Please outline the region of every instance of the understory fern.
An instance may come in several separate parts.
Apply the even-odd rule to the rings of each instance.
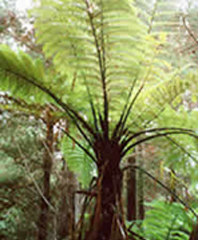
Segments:
[[[193,220],[187,210],[180,204],[175,202],[173,203],[168,203],[158,200],[145,204],[148,208],[145,218],[142,223],[141,230],[135,225],[134,231],[143,237],[148,240],[188,240],[193,226]]]

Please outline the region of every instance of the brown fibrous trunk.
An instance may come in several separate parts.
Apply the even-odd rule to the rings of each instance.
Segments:
[[[124,236],[126,232],[124,226],[122,207],[121,201],[122,179],[122,172],[119,167],[120,159],[120,150],[118,145],[112,142],[97,142],[96,146],[99,165],[99,174],[97,184],[97,194],[95,206],[94,213],[93,217],[91,221],[90,228],[85,239],[88,240],[117,240],[126,239],[122,236]]]

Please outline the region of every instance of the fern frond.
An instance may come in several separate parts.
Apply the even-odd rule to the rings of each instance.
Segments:
[[[154,201],[150,203],[145,204],[151,208],[147,211],[145,220],[143,221],[144,237],[149,240],[155,239],[160,240],[168,239],[170,240],[174,240],[178,239],[185,240],[189,239],[189,236],[188,231],[190,234],[191,230],[191,223],[190,225],[191,220],[190,218],[181,205],[177,203],[172,204],[168,204],[158,200],[159,201]],[[161,227],[161,226],[163,225],[163,231]]]
[[[66,137],[64,137],[61,143],[61,148],[67,163],[68,167],[70,170],[75,172],[78,176],[78,178],[83,187],[88,187],[89,184],[91,180],[94,175],[94,172],[97,173],[96,170],[96,166],[90,157],[77,145],[68,138]],[[89,149],[82,143],[82,144],[89,152]]]
[[[125,91],[125,86],[133,81],[132,75],[136,75],[140,70],[144,54],[145,42],[145,29],[143,24],[138,20],[136,10],[132,4],[132,1],[128,1],[108,0],[110,1],[100,0],[95,1],[79,0],[75,1],[67,0],[55,1],[52,0],[48,1],[42,1],[41,6],[35,11],[36,19],[37,37],[39,42],[44,44],[44,52],[49,56],[54,57],[54,62],[58,69],[63,74],[67,74],[71,71],[73,72],[78,71],[78,81],[82,81],[85,75],[87,84],[91,86],[94,101],[93,105],[103,109],[103,116],[108,123],[108,108],[114,108],[119,94]],[[103,98],[103,106],[101,106],[100,99]]]
[[[5,45],[0,45],[0,73],[1,89],[2,91],[11,92],[16,96],[26,98],[26,101],[30,101],[35,100],[42,102],[48,96],[38,89],[37,85],[42,86],[45,81],[45,77],[43,64],[41,60],[35,60],[31,59],[29,55],[24,53],[25,52],[20,51],[16,53],[9,48],[9,47]]]
[[[136,103],[133,111],[128,120],[128,127],[131,127],[141,129],[150,126],[148,125],[155,122],[155,121],[164,110],[165,108],[171,104],[177,103],[177,102],[181,100],[181,98],[182,94],[186,91],[193,82],[193,79],[189,77],[190,78],[183,79],[178,76],[174,76],[175,74],[171,75],[173,76],[170,75],[170,79],[166,81],[159,83],[158,83],[153,86],[148,86],[146,91],[143,92],[141,96]]]
[[[38,62],[34,63],[34,62],[27,54],[20,52],[18,54],[12,51],[11,49],[4,45],[2,45],[0,51],[0,70],[1,90],[6,91],[13,92],[16,96],[20,96],[24,97],[24,96],[28,95],[30,101],[32,96],[34,101],[36,97],[38,102],[41,102],[41,96],[45,100],[52,101],[58,104],[70,117],[74,122],[76,126],[87,141],[90,143],[90,141],[86,135],[80,124],[92,134],[94,135],[94,132],[86,121],[79,115],[77,111],[73,110],[69,105],[62,101],[59,91],[54,95],[54,91],[58,89],[54,88],[60,86],[57,84],[52,90],[48,85],[48,80],[50,83],[50,78],[46,78],[39,74],[42,74],[41,67],[37,69]],[[25,100],[28,101],[28,99]]]

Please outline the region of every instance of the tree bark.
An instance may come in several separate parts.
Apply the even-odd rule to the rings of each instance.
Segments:
[[[136,188],[136,172],[135,168],[133,169],[129,169],[127,172],[127,220],[130,221],[136,220],[137,205],[136,202],[137,195]],[[134,165],[136,164],[136,160],[135,157],[129,157],[128,162],[130,165]]]
[[[47,112],[46,116],[47,128],[46,139],[44,145],[43,166],[43,196],[41,197],[40,210],[40,215],[38,223],[38,240],[47,240],[48,238],[48,221],[49,213],[50,193],[50,180],[52,165],[53,145],[53,128],[54,124],[48,111]]]
[[[60,197],[60,203],[58,221],[58,239],[62,240],[69,236],[73,236],[75,223],[75,191],[77,187],[77,184],[76,179],[74,173],[70,172],[66,166],[66,164],[64,164],[62,171],[61,176]]]
[[[197,240],[198,238],[198,224],[197,222],[195,226],[194,226],[189,238],[189,240]]]
[[[87,234],[85,238],[87,240],[118,240],[125,239],[125,234],[126,234],[122,211],[121,201],[122,179],[122,173],[119,167],[120,160],[120,156],[119,147],[115,144],[111,142],[106,142],[103,144],[98,143],[96,147],[97,151],[98,162],[100,163],[99,168],[99,175],[97,185],[97,194],[94,214],[91,220],[90,229]]]
[[[120,170],[118,169],[117,173],[107,172],[102,176],[100,175],[98,181],[102,180],[98,187],[100,188],[98,192],[98,196],[97,196],[94,214],[90,227],[91,229],[86,240],[108,240],[113,239],[115,240],[120,239],[120,232],[122,227],[122,220],[120,210],[121,193],[121,189],[122,175]]]
[[[170,187],[171,191],[175,194],[173,195],[172,193],[170,197],[170,202],[173,203],[173,202],[177,202],[177,200],[175,197],[176,194],[177,196],[176,187],[176,178],[175,180],[176,176],[176,172],[172,169],[169,170],[171,170],[170,175]]]
[[[144,173],[141,171],[139,171],[138,174],[138,219],[143,220],[144,220],[145,215],[144,202]],[[142,151],[143,153],[143,149],[141,145],[140,144],[139,149],[140,153],[139,164],[142,168],[144,164],[143,157],[144,157]]]

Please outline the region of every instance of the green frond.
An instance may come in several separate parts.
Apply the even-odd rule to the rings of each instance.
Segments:
[[[180,11],[178,1],[173,0],[173,1],[166,2],[168,1],[159,0],[153,1],[139,0],[135,2],[138,8],[141,15],[141,17],[147,25],[149,33],[150,33],[156,36],[161,32],[165,32],[169,34],[170,35],[176,34],[179,30],[178,26],[180,26]]]
[[[102,91],[105,83],[108,90],[108,101],[116,98],[112,90],[117,89],[118,92],[123,91],[126,85],[132,81],[131,76],[136,75],[141,71],[141,62],[144,58],[144,51],[146,43],[145,34],[146,33],[144,25],[138,19],[136,10],[133,5],[133,1],[121,0],[123,1],[113,0],[97,0],[93,1],[79,0],[74,1],[68,0],[62,0],[58,1],[50,0],[48,1],[42,1],[41,6],[35,10],[36,21],[35,22],[36,32],[39,43],[43,44],[43,49],[49,58],[53,56],[54,64],[63,75],[72,76],[76,70],[78,73],[78,79],[83,85],[85,80],[95,90],[91,92],[96,98],[103,97]],[[119,83],[115,88],[114,82]],[[111,105],[113,106],[115,102],[111,101]]]
[[[182,79],[178,76],[173,76],[176,74],[171,74],[169,80],[159,83],[156,84],[152,86],[147,86],[139,98],[136,102],[133,110],[128,121],[128,126],[137,128],[141,129],[145,127],[148,127],[151,123],[153,124],[154,122],[164,110],[165,108],[171,104],[175,105],[174,104],[174,102],[178,102],[181,98],[182,95],[186,90],[190,83],[192,79]]]
[[[24,100],[25,97],[21,98],[14,98],[7,94],[3,94],[1,95],[0,96],[0,110],[4,112],[4,111],[12,113],[16,116],[33,116],[37,119],[43,119],[46,108],[46,107],[50,107],[50,104],[45,104],[45,105],[41,103],[29,103]],[[62,119],[66,118],[65,117],[65,113],[58,108],[54,108],[56,107],[54,105],[50,110],[51,117],[54,121]]]
[[[192,220],[188,214],[185,210],[180,204],[176,203],[169,204],[162,201],[157,200],[150,203],[146,203],[146,204],[150,209],[147,211],[145,219],[143,222],[144,236],[146,239],[150,240],[154,239],[159,240],[169,239],[174,240],[179,239],[184,240],[188,240],[189,236],[188,232],[190,233],[192,229]],[[161,227],[163,224],[163,230]]]
[[[21,51],[15,52],[5,45],[1,45],[0,48],[0,87],[1,91],[9,92],[12,93],[16,96],[24,98],[28,101],[37,100],[41,102],[48,98],[36,85],[42,86],[46,81],[45,76],[45,72],[44,67],[42,61],[38,59],[38,60],[34,61],[29,55]]]
[[[67,165],[69,169],[77,174],[79,182],[81,183],[83,188],[84,188],[88,187],[91,180],[96,173],[96,167],[93,162],[91,158],[86,154],[73,142],[65,136],[62,140],[61,145],[61,149],[64,155],[64,157],[66,160]]]
[[[94,0],[90,1],[82,0],[62,0],[58,1],[52,0],[42,1],[41,5],[33,12],[36,18],[35,24],[37,31],[37,36],[39,43],[43,44],[43,48],[48,57],[52,57],[55,65],[60,73],[67,76],[67,80],[68,85],[72,85],[72,76],[77,73],[77,82],[81,89],[80,101],[84,100],[86,93],[86,89],[85,85],[90,87],[93,104],[100,113],[104,110],[106,101],[106,107],[110,109],[109,116],[109,120],[116,123],[119,118],[118,111],[124,108],[126,101],[126,97],[129,91],[128,86],[137,78],[139,78],[134,88],[137,92],[141,85],[145,85],[140,98],[133,109],[132,117],[138,120],[135,125],[142,125],[146,118],[150,121],[169,103],[175,101],[178,97],[185,89],[185,84],[183,80],[174,76],[177,71],[173,70],[173,65],[172,60],[168,62],[167,49],[169,46],[169,38],[170,31],[177,30],[176,26],[179,17],[174,10],[175,2],[164,5],[164,1],[147,2],[143,1]],[[161,29],[160,34],[157,29],[159,25]],[[79,87],[74,90],[73,95],[79,88]],[[145,6],[149,6],[147,10]]]

